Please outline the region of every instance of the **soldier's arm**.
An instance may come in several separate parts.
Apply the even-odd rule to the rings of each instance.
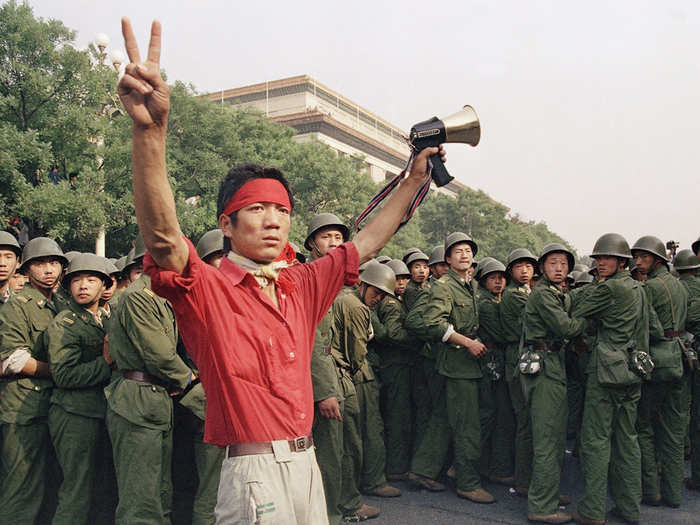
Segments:
[[[589,295],[579,294],[580,298],[572,309],[571,313],[572,317],[587,318],[596,319],[601,317],[610,306],[613,301],[612,293],[608,285],[602,281]]]
[[[371,310],[370,316],[374,339],[376,341],[382,341],[386,340],[387,332],[387,328],[384,323],[384,319],[380,319],[379,314],[377,310],[380,305],[376,305],[378,306]]]
[[[403,317],[402,306],[398,301],[385,299],[386,303],[383,309],[383,324],[386,329],[383,339],[378,338],[376,339],[398,345],[410,345],[413,341],[412,337],[403,325]]]
[[[549,330],[559,339],[572,339],[582,334],[585,327],[585,320],[578,318],[571,318],[565,310],[557,295],[553,291],[545,290],[534,298],[539,302],[538,309],[538,313]]]
[[[479,317],[479,327],[478,332],[483,339],[492,341],[497,344],[502,344],[506,342],[502,327],[500,320],[499,309],[499,304],[489,300],[487,301],[480,301],[478,305]]]
[[[367,344],[369,340],[369,332],[371,324],[369,311],[365,308],[346,308],[344,317],[345,321],[344,329],[348,355],[352,361],[353,369],[356,370],[360,368],[364,362],[367,351]]]
[[[501,330],[507,342],[515,342],[519,341],[522,328],[522,317],[527,299],[527,295],[508,290],[504,294],[503,298],[499,306],[499,313],[501,326]]]
[[[121,306],[120,313],[121,319],[125,332],[139,352],[145,364],[146,371],[150,374],[183,389],[187,386],[193,375],[192,371],[179,356],[171,338],[164,332],[162,324],[159,319],[159,312],[152,298],[148,297],[141,293],[135,292],[126,297]]]
[[[96,356],[94,360],[87,362],[80,363],[81,351],[81,339],[74,326],[78,322],[63,314],[59,314],[47,329],[46,336],[48,344],[49,362],[52,377],[58,387],[68,389],[77,389],[100,385],[108,382],[111,376],[111,369],[101,354]]]
[[[38,377],[49,377],[50,373],[48,363],[37,360],[31,356],[32,345],[30,333],[31,333],[30,321],[19,305],[23,298],[15,296],[0,309],[0,375],[21,374]]]
[[[655,290],[644,282],[643,287],[647,297],[647,308],[649,319],[649,335],[650,341],[659,341],[664,339],[664,328],[653,305],[655,300]]]
[[[405,328],[413,335],[424,341],[430,340],[425,331],[424,311],[429,300],[430,294],[428,291],[422,290],[416,298],[411,307],[407,309],[407,312],[404,321]],[[433,283],[433,287],[438,285],[437,283]]]

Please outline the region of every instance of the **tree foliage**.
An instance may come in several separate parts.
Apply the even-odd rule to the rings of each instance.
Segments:
[[[99,228],[106,228],[108,256],[126,254],[137,231],[133,206],[131,160],[131,125],[128,117],[120,116],[116,90],[117,77],[94,48],[79,50],[73,46],[74,33],[59,21],[35,18],[30,7],[12,0],[0,7],[0,207],[4,223],[12,214],[30,220],[33,234],[55,237],[66,249],[92,251]],[[171,108],[167,141],[167,165],[182,231],[195,242],[206,231],[216,226],[216,198],[220,182],[231,167],[248,162],[278,166],[287,176],[294,192],[296,204],[290,240],[302,247],[310,217],[321,212],[333,212],[349,225],[378,189],[366,173],[363,159],[342,156],[318,141],[298,141],[294,129],[269,122],[259,113],[238,109],[200,97],[192,85],[176,82],[171,87]],[[455,198],[433,193],[409,223],[398,232],[382,253],[398,258],[410,245],[428,250],[443,241],[446,234],[457,229],[470,233],[480,245],[479,254],[504,259],[513,247],[525,246],[537,253],[545,243],[561,239],[550,232],[544,223],[524,222],[482,191],[464,190]],[[58,164],[64,180],[52,185],[45,177],[49,167]],[[37,185],[33,175],[38,170],[44,177],[43,183]],[[67,174],[77,173],[77,184],[70,185]],[[187,198],[200,196],[196,205],[186,203]]]

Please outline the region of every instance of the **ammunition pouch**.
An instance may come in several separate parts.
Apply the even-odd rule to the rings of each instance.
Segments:
[[[654,365],[651,380],[655,382],[677,381],[683,377],[683,345],[678,337],[659,341],[650,344],[650,355]]]
[[[602,386],[629,386],[633,384],[639,383],[639,370],[635,364],[633,368],[630,357],[631,351],[636,352],[632,347],[621,345],[616,345],[600,337],[596,343],[597,357],[596,372],[599,384]]]

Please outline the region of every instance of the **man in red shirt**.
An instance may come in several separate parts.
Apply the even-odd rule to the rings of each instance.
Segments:
[[[375,218],[353,239],[310,264],[288,265],[295,254],[287,248],[293,197],[284,176],[278,170],[249,164],[232,170],[221,184],[218,199],[218,220],[228,254],[218,270],[204,263],[180,230],[165,165],[165,145],[170,92],[160,73],[161,26],[153,22],[147,60],[142,62],[129,20],[121,20],[129,62],[119,86],[119,96],[132,120],[133,188],[136,215],[148,252],[144,262],[154,291],[171,302],[185,344],[199,368],[207,399],[205,441],[227,447],[227,458],[223,463],[216,511],[217,523],[253,522],[261,518],[276,523],[328,523],[320,473],[316,463],[310,434],[314,407],[309,368],[315,328],[341,287],[358,279],[358,265],[374,256],[394,234],[413,197],[426,180],[428,157],[442,151],[428,147],[415,158],[410,172]]]

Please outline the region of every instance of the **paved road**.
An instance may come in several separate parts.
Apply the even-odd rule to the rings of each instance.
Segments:
[[[403,490],[402,497],[389,499],[370,497],[366,497],[367,503],[377,506],[383,511],[381,516],[366,523],[373,525],[389,524],[394,525],[408,525],[497,524],[526,524],[527,500],[510,493],[508,487],[493,485],[485,487],[492,492],[498,501],[491,505],[479,505],[457,497],[452,489],[442,493],[432,493],[412,490],[407,483],[400,482],[394,484]],[[700,493],[684,490],[682,506],[678,509],[642,506],[641,523],[671,525],[700,524]],[[583,489],[577,459],[567,454],[564,475],[562,482],[563,493],[570,495],[575,503],[581,497]],[[608,523],[615,524],[624,522],[609,516]],[[609,501],[608,510],[613,505]]]

